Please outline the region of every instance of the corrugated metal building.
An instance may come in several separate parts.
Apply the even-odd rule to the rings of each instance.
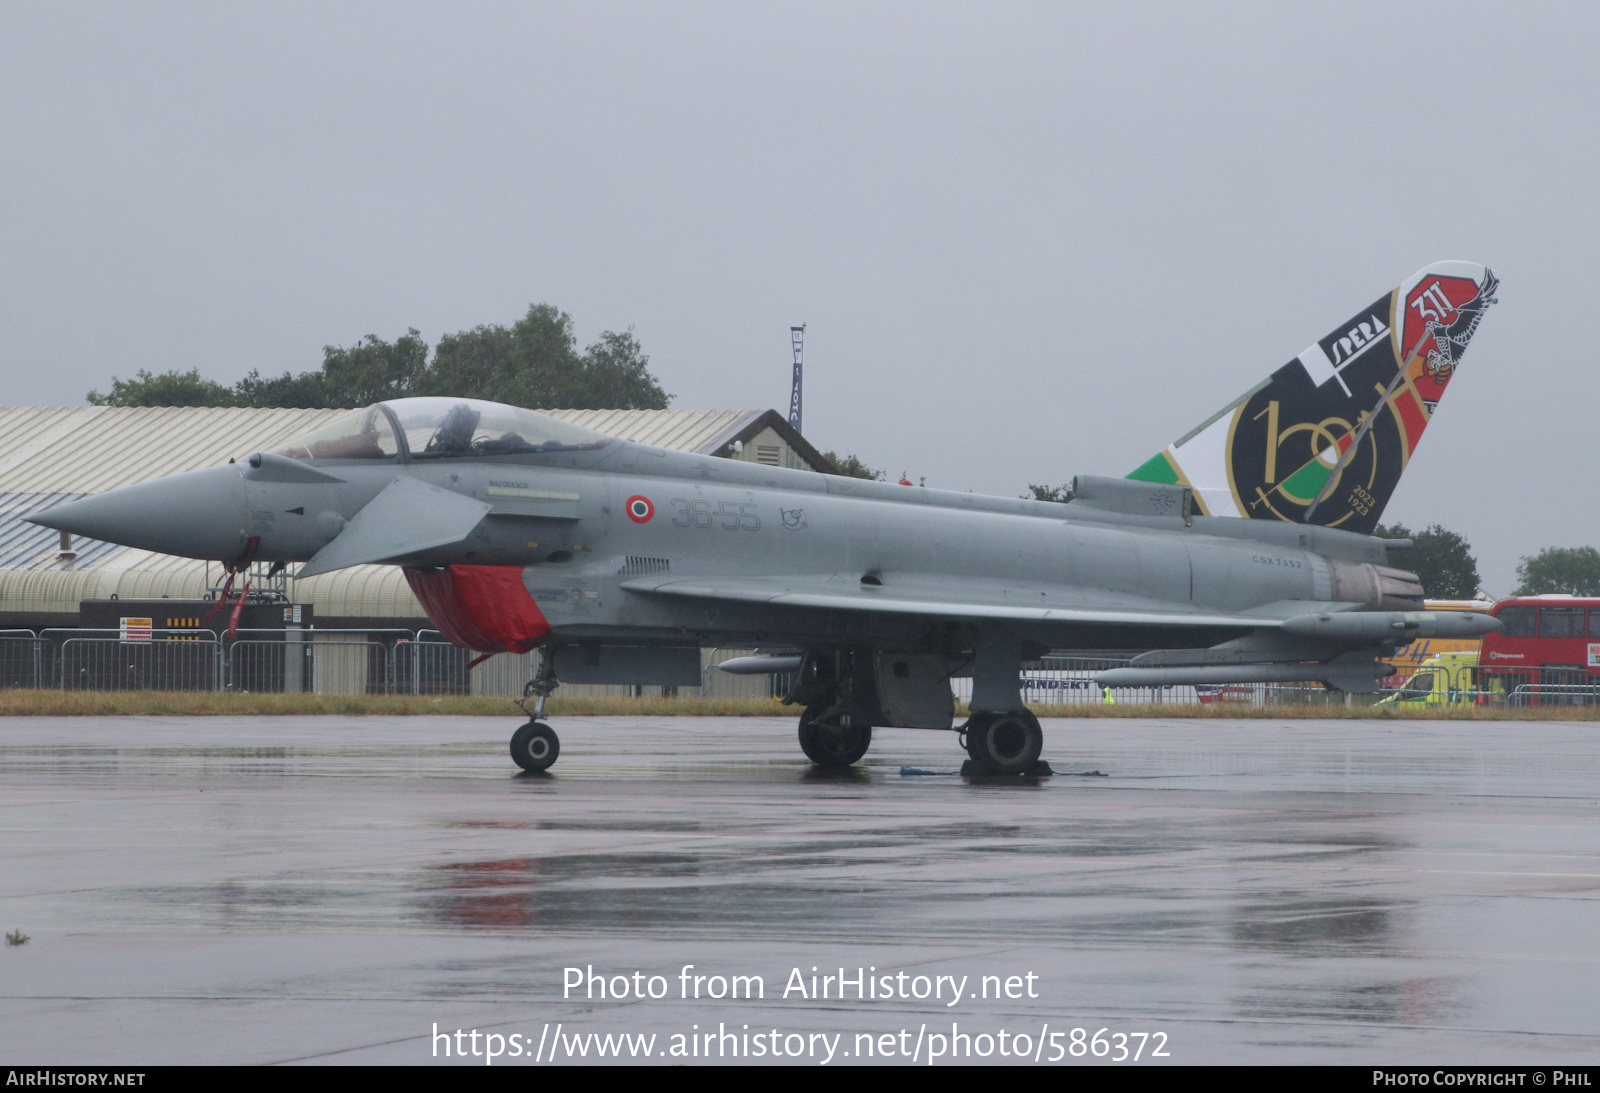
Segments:
[[[176,473],[213,466],[275,448],[348,411],[286,409],[48,407],[0,406],[0,628],[77,627],[83,600],[202,599],[215,594],[224,577],[219,566],[85,539],[69,540],[22,517],[55,504]],[[602,433],[656,446],[794,468],[833,471],[827,461],[774,410],[542,410]],[[396,566],[362,566],[299,581],[287,577],[283,590],[293,602],[312,605],[318,629],[424,629],[431,625]],[[499,692],[498,676],[526,678],[520,665],[488,663],[474,673],[473,689]]]

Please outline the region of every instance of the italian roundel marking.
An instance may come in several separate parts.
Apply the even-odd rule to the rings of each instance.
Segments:
[[[654,506],[648,498],[640,495],[636,495],[627,499],[625,507],[629,519],[636,523],[645,523],[652,519],[654,512]]]

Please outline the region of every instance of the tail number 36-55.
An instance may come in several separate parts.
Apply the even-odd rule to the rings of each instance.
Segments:
[[[711,528],[715,523],[725,530],[757,531],[761,526],[756,503],[719,502],[714,509],[710,500],[675,498],[671,502],[675,513],[672,523],[676,526],[684,527]]]

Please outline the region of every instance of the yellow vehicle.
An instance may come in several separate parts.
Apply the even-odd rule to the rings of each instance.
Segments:
[[[1444,652],[1425,660],[1399,689],[1382,700],[1379,704],[1437,704],[1468,703],[1483,704],[1498,703],[1503,697],[1505,682],[1502,677],[1486,678],[1479,675],[1479,650],[1474,649],[1462,651]]]

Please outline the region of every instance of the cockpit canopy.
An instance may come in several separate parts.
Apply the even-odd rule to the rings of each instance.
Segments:
[[[380,459],[397,457],[398,449],[394,429],[389,417],[376,405],[348,413],[295,440],[275,453],[297,459]]]
[[[399,456],[402,445],[410,459],[466,458],[595,449],[606,446],[610,439],[597,432],[527,409],[475,399],[436,397],[420,397],[393,400],[351,412],[297,439],[276,453],[298,459],[391,459]]]

